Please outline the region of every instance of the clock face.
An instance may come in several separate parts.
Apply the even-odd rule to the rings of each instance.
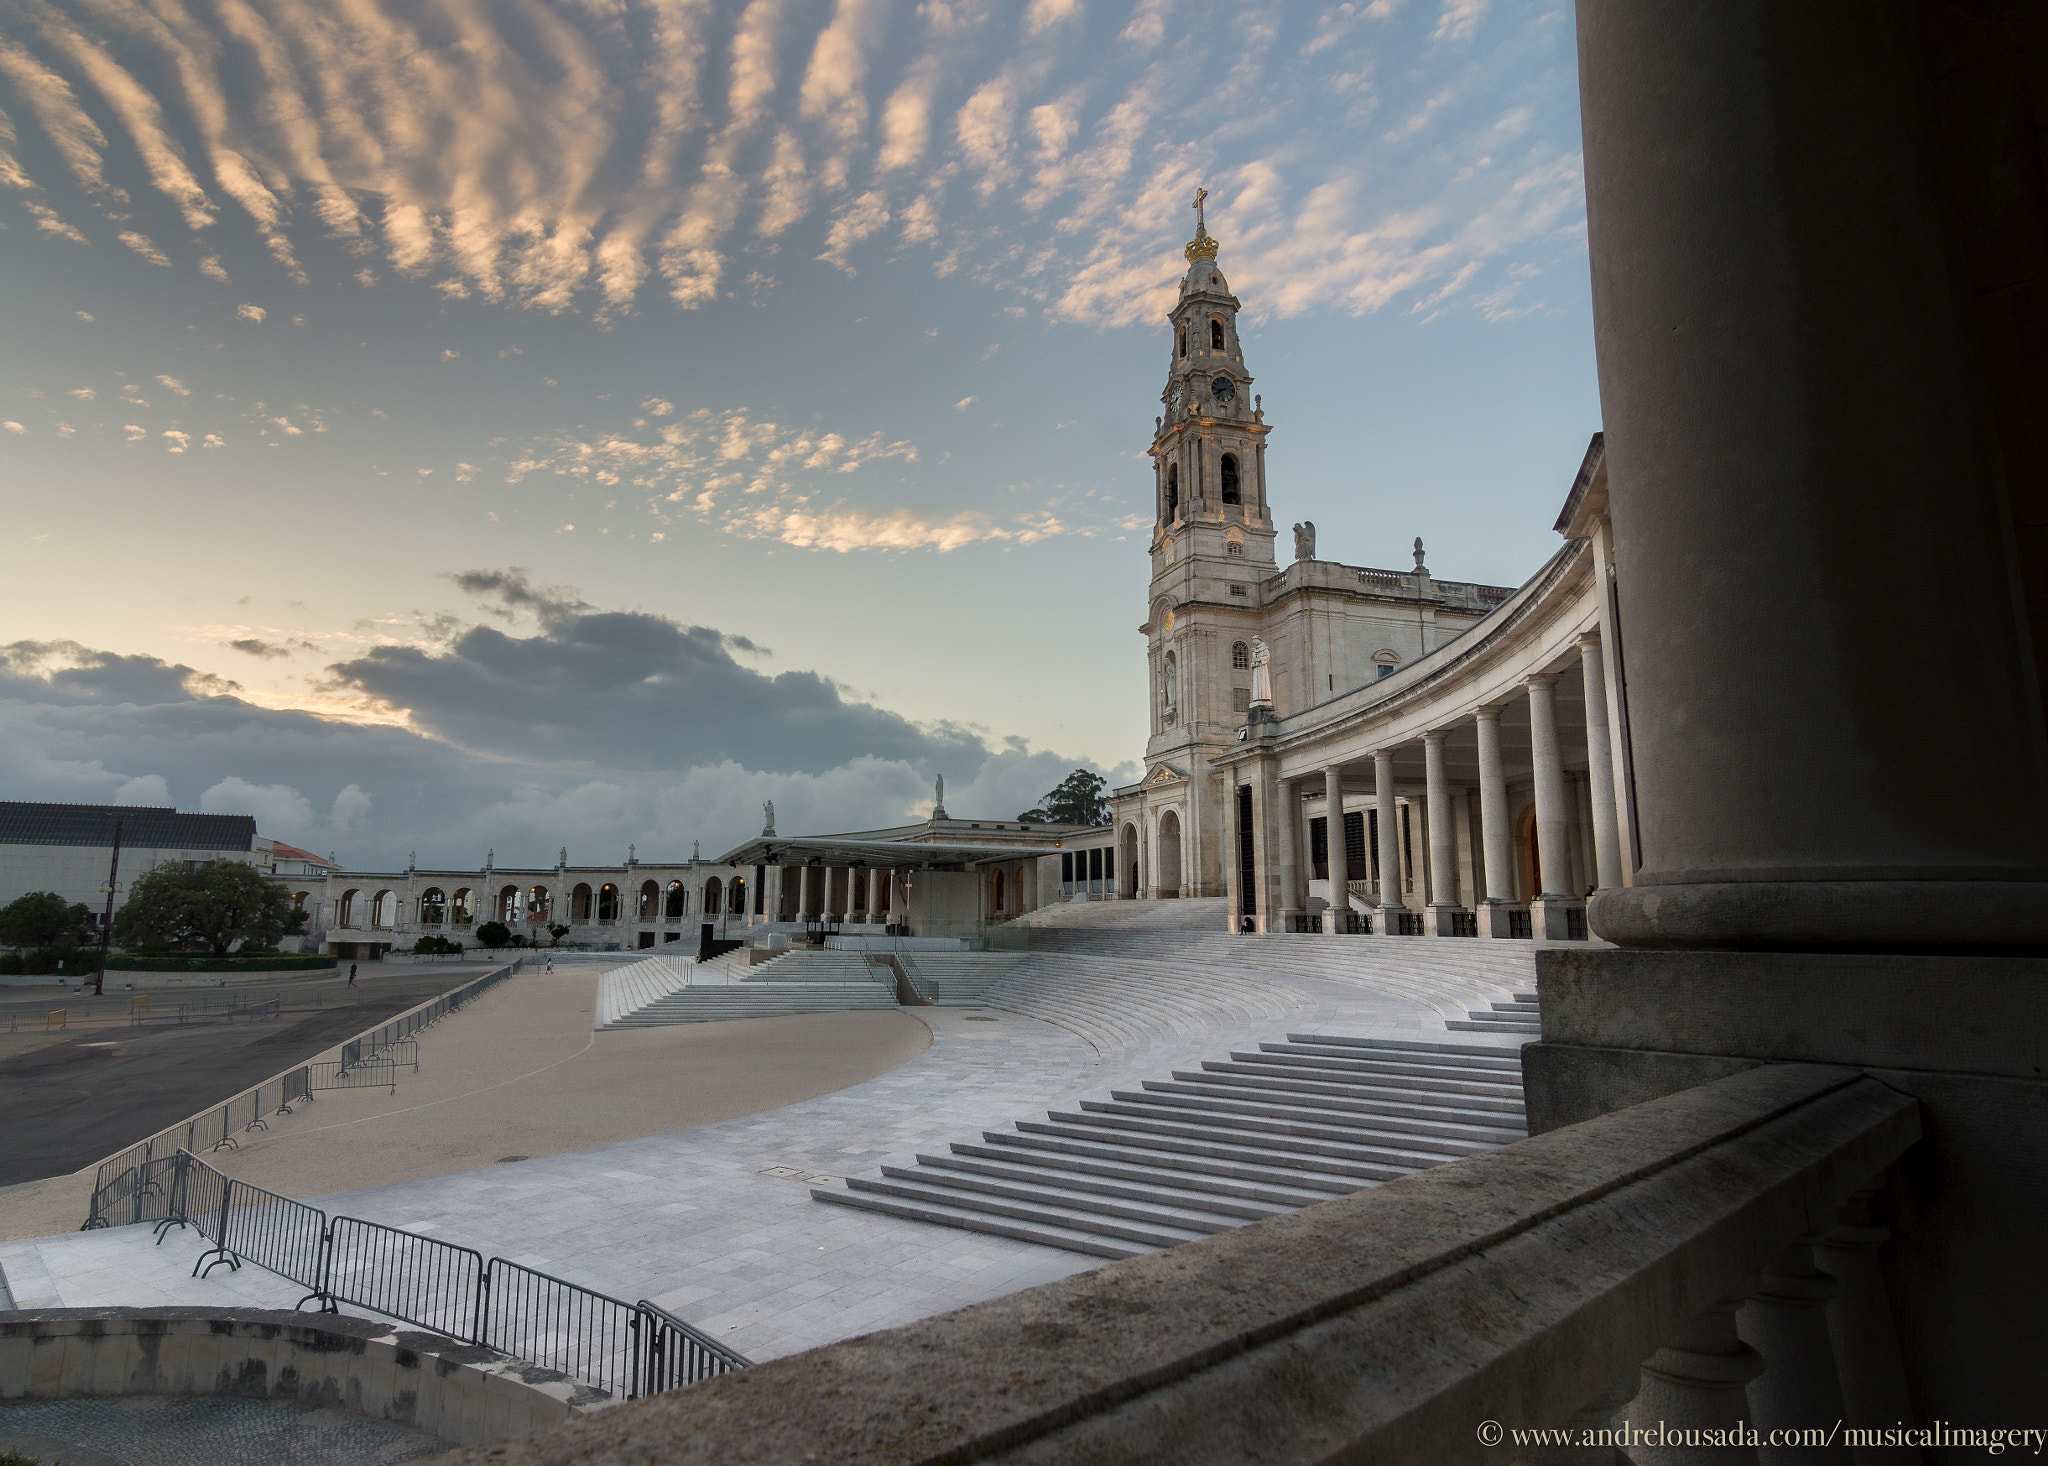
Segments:
[[[1234,400],[1236,393],[1235,384],[1230,378],[1219,376],[1213,380],[1211,387],[1212,395],[1218,402],[1228,404]]]
[[[1177,411],[1181,406],[1184,399],[1184,392],[1182,386],[1176,385],[1171,392],[1169,399],[1169,406]]]

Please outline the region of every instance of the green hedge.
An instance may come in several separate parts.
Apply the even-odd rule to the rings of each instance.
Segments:
[[[113,954],[108,958],[106,970],[140,972],[282,971],[334,969],[338,963],[338,957],[313,954],[270,954],[253,957],[196,955],[186,956],[152,956]]]

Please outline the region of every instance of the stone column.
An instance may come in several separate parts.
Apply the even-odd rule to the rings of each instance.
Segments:
[[[1448,787],[1443,760],[1444,732],[1436,731],[1424,735],[1430,887],[1425,930],[1430,935],[1452,935],[1452,915],[1457,911],[1456,878],[1457,871],[1452,799]]]
[[[1398,803],[1394,783],[1392,750],[1379,750],[1374,753],[1376,802],[1378,813],[1378,848],[1380,871],[1380,934],[1397,934],[1399,929],[1398,913],[1405,910],[1401,900],[1401,868],[1398,832]]]
[[[1570,870],[1567,828],[1570,814],[1556,723],[1554,674],[1536,674],[1524,679],[1529,701],[1540,888],[1532,904],[1532,919],[1535,936],[1560,941],[1568,936],[1568,912],[1575,904],[1574,893],[1569,890]]]
[[[1274,828],[1274,761],[1267,757],[1251,770],[1253,851],[1252,891],[1256,931],[1265,932],[1284,929],[1276,920],[1276,854],[1271,834]]]
[[[2010,503],[2040,479],[2013,485],[1997,438],[1963,259],[1973,231],[2013,207],[1947,175],[1933,141],[1962,81],[1933,84],[1929,37],[1913,5],[1840,6],[1721,0],[1711,5],[1579,0],[1578,33],[1594,310],[1641,865],[1631,887],[1598,898],[1594,930],[1626,947],[2039,949],[2048,944],[2048,757]],[[1987,156],[2007,148],[1990,124],[1967,148]],[[1942,798],[1899,801],[1941,769]],[[1938,716],[1902,716],[1897,690],[1910,675],[1913,704]]]
[[[1334,935],[1343,932],[1343,916],[1350,911],[1348,885],[1348,850],[1345,838],[1341,766],[1332,766],[1324,771],[1326,818],[1326,840],[1330,904],[1325,920],[1325,933]]]
[[[1485,891],[1479,912],[1483,936],[1504,938],[1512,935],[1511,918],[1518,909],[1508,824],[1506,784],[1497,709],[1485,709],[1476,714],[1480,769],[1480,797]]]
[[[1457,862],[1458,893],[1455,899],[1462,905],[1469,907],[1477,905],[1479,862],[1476,858],[1472,833],[1471,792],[1462,785],[1452,791],[1451,818]]]
[[[1267,930],[1285,933],[1293,929],[1293,918],[1300,914],[1304,905],[1299,852],[1302,841],[1300,822],[1301,801],[1297,784],[1293,780],[1277,779],[1269,820],[1277,839],[1278,889],[1274,918]]]
[[[1600,891],[1619,888],[1623,883],[1620,830],[1614,785],[1605,671],[1599,636],[1590,633],[1578,638],[1584,692],[1589,762],[1588,774],[1597,886]]]
[[[1814,1247],[1814,1262],[1841,1286],[1827,1308],[1829,1329],[1839,1374],[1845,1414],[1852,1424],[1870,1426],[1913,1421],[1913,1409],[1892,1314],[1876,1251],[1890,1236],[1888,1229],[1871,1225],[1866,1209],[1871,1191],[1853,1195],[1838,1221]],[[1902,1465],[1923,1460],[1917,1448],[1860,1448],[1856,1453],[1857,1466]]]

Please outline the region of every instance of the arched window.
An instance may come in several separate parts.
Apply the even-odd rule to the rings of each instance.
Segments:
[[[1178,519],[1179,503],[1179,492],[1177,464],[1168,465],[1166,493],[1166,518],[1170,521]]]
[[[1178,334],[1178,353],[1180,357],[1184,358],[1188,355],[1186,331],[1184,327]]]
[[[721,881],[714,877],[707,880],[703,890],[700,909],[706,917],[716,914],[720,910],[723,888]]]
[[[574,889],[571,896],[571,921],[576,922],[590,922],[593,918],[593,895],[590,885],[580,882]]]
[[[1242,503],[1238,459],[1234,454],[1225,453],[1221,460],[1221,501],[1227,505],[1237,505]]]
[[[1245,669],[1250,667],[1250,658],[1248,646],[1245,642],[1239,641],[1233,644],[1231,651],[1231,664],[1234,669]]]
[[[667,889],[664,916],[664,921],[671,924],[680,923],[687,911],[687,889],[680,881],[672,881]]]
[[[553,918],[551,893],[546,886],[535,885],[526,892],[526,915],[529,922],[541,925],[547,925]]]
[[[1221,352],[1225,347],[1225,339],[1224,328],[1220,319],[1212,318],[1210,323],[1211,329],[1211,344],[1212,350]]]
[[[620,915],[620,892],[615,884],[607,882],[602,885],[598,894],[597,907],[597,919],[601,922],[616,922]]]
[[[999,869],[994,872],[993,879],[993,897],[992,910],[999,913],[1004,910],[1005,887],[1004,872]]]
[[[1232,540],[1226,543],[1226,552],[1227,556],[1242,558],[1244,554],[1244,547],[1242,541]]]
[[[358,913],[358,892],[355,888],[344,891],[337,905],[337,925],[344,928],[352,928],[356,925]]]
[[[744,915],[746,911],[746,883],[744,878],[736,877],[730,883],[728,894],[729,901],[728,908],[729,914]]]
[[[451,901],[452,924],[459,926],[469,925],[474,919],[474,904],[471,888],[458,888],[453,894]]]
[[[446,899],[442,890],[437,887],[424,891],[419,899],[419,919],[421,925],[437,927],[443,925],[446,917]]]
[[[509,925],[519,922],[522,918],[521,904],[521,893],[516,886],[506,886],[500,891],[497,903],[496,919]]]
[[[659,910],[660,888],[654,880],[646,880],[640,889],[638,905],[637,920],[644,922],[652,922],[658,920]]]
[[[398,901],[395,893],[387,889],[378,892],[373,900],[371,910],[371,923],[374,928],[391,928],[397,924],[397,911]]]

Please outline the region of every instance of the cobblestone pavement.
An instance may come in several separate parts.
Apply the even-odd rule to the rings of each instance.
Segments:
[[[1295,1030],[1459,1042],[1420,1003],[1355,987],[1270,974],[1304,995],[1304,1009],[1279,1020],[1222,1025],[1104,1055],[1071,1033],[1020,1015],[947,1008],[905,1009],[932,1027],[935,1041],[922,1056],[865,1083],[781,1109],[665,1135],[455,1174],[313,1198],[323,1208],[439,1236],[630,1300],[647,1297],[759,1360],[911,1321],[1089,1269],[1100,1261],[1056,1249],[816,1203],[808,1192],[820,1179],[862,1174],[1065,1104]],[[290,1308],[300,1290],[253,1268],[196,1281],[184,1277],[202,1244],[174,1234],[159,1252],[141,1227],[0,1245],[0,1259],[22,1308],[222,1302]]]
[[[52,1466],[216,1466],[381,1466],[415,1459],[447,1449],[448,1444],[425,1432],[334,1408],[310,1408],[289,1403],[220,1397],[176,1398],[142,1396],[108,1400],[76,1399],[0,1404],[0,1456],[11,1449]]]

